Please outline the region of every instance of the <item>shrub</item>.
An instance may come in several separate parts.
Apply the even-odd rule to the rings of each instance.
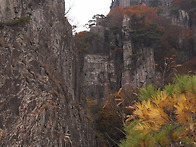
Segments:
[[[127,134],[126,139],[121,141],[121,147],[139,147],[143,146],[148,147],[157,146],[192,146],[194,145],[196,121],[196,111],[195,107],[196,103],[196,76],[183,75],[185,76],[178,76],[174,79],[174,83],[167,86],[162,91],[158,92],[154,90],[152,86],[146,90],[153,91],[147,94],[148,98],[136,104],[136,109],[134,112],[135,119],[131,122],[127,123],[125,126],[125,130]]]

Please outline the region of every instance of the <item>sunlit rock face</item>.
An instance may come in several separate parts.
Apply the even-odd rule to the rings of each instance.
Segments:
[[[69,146],[80,147],[78,146],[90,147],[95,146],[95,141],[84,110],[79,101],[77,96],[76,59],[72,45],[73,44],[71,32],[71,27],[64,16],[64,0],[0,0],[0,87],[0,137],[1,139],[0,146],[16,146],[57,147]]]

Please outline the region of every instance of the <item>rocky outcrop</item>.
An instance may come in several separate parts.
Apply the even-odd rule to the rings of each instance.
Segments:
[[[189,15],[186,11],[182,10],[180,10],[176,12],[178,13],[174,15],[173,15],[171,19],[172,19],[172,24],[180,26],[187,28],[191,27],[190,26],[189,22],[190,24],[189,20],[190,22]]]
[[[89,124],[84,111],[77,96],[76,59],[72,45],[72,38],[71,27],[64,16],[64,0],[55,0],[51,1],[47,0],[0,0],[0,70],[0,132],[1,146],[33,146],[40,147],[45,146],[49,147],[62,146],[72,146],[76,147],[82,146],[86,147],[95,146],[95,141]]]
[[[173,0],[158,0],[160,1],[156,0],[113,0],[110,7],[111,9],[119,6],[124,7],[122,8],[128,7],[134,5],[142,4],[143,5],[148,5],[152,7],[161,6],[162,6],[162,9],[163,7],[165,11],[167,11],[171,5],[171,4]]]
[[[179,51],[177,55],[178,61],[182,61],[179,63],[183,63],[189,60],[196,55],[196,48],[195,35],[193,35],[190,37],[185,37],[187,36],[183,34],[186,34],[188,32],[195,32],[196,30],[194,26],[196,24],[192,23],[192,19],[193,19],[190,13],[187,13],[189,12],[178,8],[176,8],[171,15],[171,21],[173,25],[177,25],[175,26],[181,27],[181,35],[179,35],[178,45],[179,47]]]
[[[107,55],[99,55],[95,54],[93,55],[86,55],[84,58],[83,78],[84,79],[83,84],[83,90],[85,94],[86,99],[87,98],[89,97],[94,99],[97,103],[101,103],[104,98],[110,93],[113,91],[111,91],[112,86],[116,84],[115,71],[114,62],[111,60],[109,60],[109,56]]]
[[[124,7],[122,8],[128,7],[132,5],[141,4],[145,4],[146,2],[146,0],[113,0],[110,9],[111,7],[111,9],[119,6]]]
[[[82,88],[82,93],[84,98],[92,98],[99,104],[105,100],[109,94],[113,93],[119,90],[119,88],[128,86],[134,89],[138,87],[141,87],[154,82],[155,72],[154,50],[153,46],[147,47],[143,45],[137,45],[133,43],[132,38],[130,32],[131,28],[130,23],[130,18],[125,15],[122,24],[122,30],[114,29],[114,35],[112,30],[106,27],[98,25],[92,28],[90,32],[98,33],[101,38],[104,38],[104,42],[108,42],[108,44],[104,43],[105,53],[103,49],[102,53],[96,54],[86,54],[84,57],[84,65],[81,74],[83,80],[81,90]],[[110,48],[109,53],[106,49]],[[103,31],[97,31],[101,29]]]
[[[103,21],[100,25],[100,19],[97,24],[91,28],[90,32],[96,33],[103,39],[101,43],[101,47],[100,49],[100,45],[93,46],[91,50],[96,50],[105,55],[96,55],[98,54],[88,55],[85,58],[84,67],[82,71],[85,78],[83,83],[85,88],[89,87],[88,90],[83,90],[85,97],[93,97],[96,99],[100,99],[105,98],[110,94],[103,90],[114,92],[118,90],[119,88],[127,85],[132,88],[141,87],[153,82],[160,80],[160,73],[155,73],[155,59],[160,67],[163,63],[163,57],[159,58],[161,53],[163,53],[163,56],[171,56],[162,52],[165,49],[160,48],[160,45],[155,41],[149,45],[142,43],[137,44],[135,40],[132,37],[133,32],[134,28],[131,28],[130,19],[128,16],[124,16],[122,23],[115,26],[107,24],[107,18],[103,19]],[[120,6],[124,8],[136,4],[147,5],[152,7],[161,6],[160,18],[164,18],[169,24],[171,20],[171,26],[175,25],[180,27],[182,32],[178,31],[179,35],[175,42],[170,44],[169,46],[176,51],[170,54],[176,54],[175,61],[180,64],[190,59],[195,56],[195,47],[194,42],[184,37],[183,35],[190,27],[190,20],[189,15],[186,11],[182,10],[177,10],[175,9],[170,12],[173,0],[164,0],[156,1],[142,0],[138,1],[132,0],[113,0],[111,5],[111,9]],[[111,72],[115,80],[112,85],[106,80],[101,80],[103,79],[107,79]],[[109,70],[105,70],[104,66],[111,63],[113,68]],[[98,79],[100,71],[102,74],[102,79]],[[104,60],[98,61],[97,58],[101,59],[104,58]],[[92,59],[87,60],[89,56]],[[91,61],[96,61],[96,63],[92,63]],[[107,85],[107,89],[105,86],[105,89],[103,85]],[[154,54],[154,48],[156,48],[155,52]],[[172,13],[175,12],[176,14]]]
[[[155,67],[154,54],[154,50],[152,46],[148,47],[143,46],[145,45],[140,44],[139,46],[135,44],[133,44],[131,34],[129,33],[131,29],[130,20],[130,18],[125,15],[124,17],[123,24],[122,23],[123,30],[122,30],[124,35],[123,38],[124,38],[123,43],[123,58],[124,68],[122,74],[122,86],[126,86],[127,85],[130,87],[135,88],[145,86],[146,84],[153,83],[153,78],[155,75]]]

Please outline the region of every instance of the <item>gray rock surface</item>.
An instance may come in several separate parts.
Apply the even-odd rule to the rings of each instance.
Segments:
[[[105,55],[100,55],[94,54],[92,55],[86,55],[84,58],[83,78],[84,80],[82,86],[83,84],[83,92],[85,93],[85,97],[88,98],[93,98],[97,103],[101,103],[104,98],[106,98],[106,96],[112,92],[111,89],[112,85],[113,85],[116,83],[115,72],[114,62],[111,60],[109,60],[109,56]]]
[[[0,140],[0,146],[10,147],[19,146],[27,147],[31,146],[42,147],[72,146],[77,147],[81,146],[88,147],[95,146],[95,141],[83,107],[81,106],[76,93],[77,86],[76,69],[76,59],[72,45],[73,43],[72,38],[71,27],[64,16],[64,0],[0,0]]]
[[[122,74],[122,86],[126,86],[126,85],[133,88],[141,87],[153,82],[154,81],[153,77],[155,76],[155,67],[154,54],[154,50],[153,46],[147,47],[145,47],[141,44],[138,46],[132,42],[132,40],[131,36],[129,32],[131,30],[130,19],[125,15],[124,17],[122,27],[123,25],[123,30],[122,30],[124,35],[123,46],[123,58],[124,68]]]
[[[111,9],[119,6],[124,7],[122,8],[128,7],[132,5],[136,5],[140,4],[145,5],[150,5],[152,1],[153,0],[113,0],[110,9],[111,7]],[[166,10],[169,8],[173,0],[160,0],[160,3],[159,4]]]
[[[109,31],[102,26],[101,28],[106,31],[98,32],[98,27],[94,27],[91,31],[96,32],[96,28],[99,35],[103,38],[107,38],[105,34],[109,32],[109,44],[116,47],[108,53],[106,49],[108,47],[104,45],[105,51],[101,54],[88,54],[84,56],[84,63],[82,73],[81,71],[82,77],[82,87],[81,85],[82,93],[84,98],[92,98],[99,104],[107,98],[109,94],[113,93],[119,90],[119,88],[127,86],[134,89],[138,87],[141,87],[154,82],[155,71],[154,50],[153,46],[148,47],[144,47],[142,44],[138,46],[133,44],[131,36],[129,32],[131,30],[130,25],[130,21],[129,17],[125,16],[124,17],[122,25],[122,30],[118,33],[114,35]]]

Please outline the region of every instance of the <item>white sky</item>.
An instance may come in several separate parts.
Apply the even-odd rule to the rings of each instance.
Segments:
[[[92,19],[93,15],[98,14],[102,14],[106,15],[109,13],[111,2],[113,0],[65,0],[66,13],[69,9],[70,9],[69,13],[66,16],[71,24],[72,25],[76,25],[77,27],[77,32],[80,31],[87,30],[85,29],[87,28],[83,27],[88,21]]]

